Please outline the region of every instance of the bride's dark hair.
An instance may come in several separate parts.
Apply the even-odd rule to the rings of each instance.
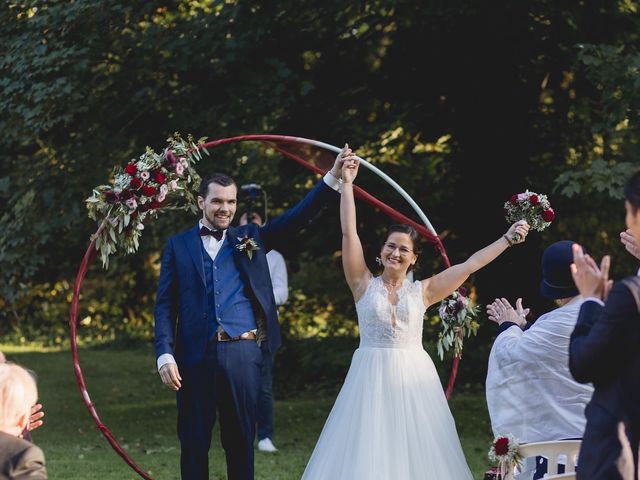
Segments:
[[[381,248],[382,249],[386,243],[389,237],[393,233],[401,233],[408,234],[412,242],[413,248],[413,252],[416,256],[420,255],[422,251],[420,243],[420,236],[413,226],[407,224],[395,224],[388,227],[385,239],[382,243]],[[414,267],[412,264],[407,271],[411,271]]]

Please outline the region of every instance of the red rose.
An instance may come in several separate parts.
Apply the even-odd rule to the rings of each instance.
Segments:
[[[130,183],[130,187],[134,189],[138,189],[141,187],[142,183],[140,179],[136,177],[132,178]]]
[[[165,182],[166,178],[166,177],[161,171],[157,171],[155,175],[156,182],[160,184],[162,184]]]
[[[510,199],[510,203],[515,204],[513,205],[517,204],[518,198],[518,197],[515,193]]]
[[[115,203],[118,199],[118,194],[113,191],[107,191],[105,192],[104,193],[105,200],[108,204],[112,204]]]
[[[500,437],[495,441],[494,445],[494,449],[496,453],[496,455],[502,456],[507,454],[509,449],[509,439],[505,437]]]
[[[552,222],[555,216],[554,211],[551,209],[547,209],[549,210],[544,210],[542,213],[542,217],[545,222]]]
[[[129,163],[125,168],[125,172],[131,176],[134,176],[137,172],[137,168],[135,164],[133,163]]]
[[[150,209],[157,209],[161,207],[161,202],[159,202],[155,200],[154,200],[150,203],[149,208]]]
[[[529,202],[530,200],[531,205],[536,205],[539,203],[539,199],[537,195],[534,194],[529,197]]]
[[[145,196],[149,197],[153,196],[156,192],[156,188],[152,186],[148,185],[146,185],[142,187],[142,192]]]

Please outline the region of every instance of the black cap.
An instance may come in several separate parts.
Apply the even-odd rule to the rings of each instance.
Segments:
[[[570,267],[573,262],[573,257],[572,246],[575,242],[568,240],[563,240],[550,245],[543,253],[541,266],[542,268],[542,280],[540,284],[540,291],[543,296],[552,300],[572,297],[578,295],[578,291],[574,283],[571,272]]]

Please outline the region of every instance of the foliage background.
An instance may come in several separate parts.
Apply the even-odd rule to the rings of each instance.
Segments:
[[[639,144],[640,67],[638,2],[631,0],[562,2],[543,0],[524,2],[461,0],[451,2],[396,0],[165,1],[6,1],[0,8],[0,101],[1,161],[0,172],[0,332],[7,342],[66,344],[69,300],[75,272],[95,226],[86,216],[84,201],[94,186],[105,182],[112,168],[140,155],[148,145],[161,150],[166,136],[175,131],[213,138],[253,133],[277,133],[308,137],[339,145],[346,142],[393,177],[417,200],[441,235],[452,262],[460,261],[503,233],[502,203],[514,193],[528,189],[548,194],[558,218],[551,227],[506,254],[469,280],[478,303],[485,304],[497,296],[523,296],[536,317],[551,306],[537,295],[540,256],[546,244],[566,238],[583,243],[597,257],[611,252],[615,278],[634,272],[636,264],[619,246],[618,233],[625,227],[620,184],[637,163]],[[356,341],[355,313],[341,274],[339,224],[335,207],[284,251],[290,270],[291,299],[282,313],[286,341],[279,367],[301,388],[313,381],[339,382]],[[154,292],[161,246],[169,236],[195,223],[195,217],[171,214],[149,226],[138,254],[116,258],[107,272],[94,264],[83,287],[81,336],[85,343],[150,341]],[[240,183],[260,182],[270,195],[270,214],[277,214],[301,197],[316,179],[295,165],[251,146],[218,148],[200,171],[223,170],[235,176]],[[468,343],[460,384],[481,384],[493,330],[486,322],[477,338]],[[359,207],[360,229],[368,258],[373,260],[387,221],[367,206]],[[363,171],[359,182],[380,198],[410,213],[391,191]],[[443,267],[434,251],[425,249],[418,275],[427,275]],[[438,329],[432,309],[424,338],[430,346]]]

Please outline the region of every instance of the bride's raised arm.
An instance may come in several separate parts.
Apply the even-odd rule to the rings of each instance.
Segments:
[[[465,282],[470,275],[488,264],[496,258],[510,246],[514,244],[523,242],[529,230],[529,226],[524,219],[513,224],[506,233],[493,243],[471,255],[465,262],[454,265],[435,275],[422,281],[423,296],[425,305],[430,306],[440,301],[450,295]],[[519,236],[519,240],[515,241],[513,239],[516,232]]]
[[[362,296],[372,276],[366,265],[362,247],[356,228],[356,213],[353,186],[353,182],[357,175],[359,164],[357,157],[346,144],[340,154],[345,159],[342,171],[342,178],[343,182],[340,203],[340,215],[342,234],[342,260],[345,277],[348,284],[356,301]]]

